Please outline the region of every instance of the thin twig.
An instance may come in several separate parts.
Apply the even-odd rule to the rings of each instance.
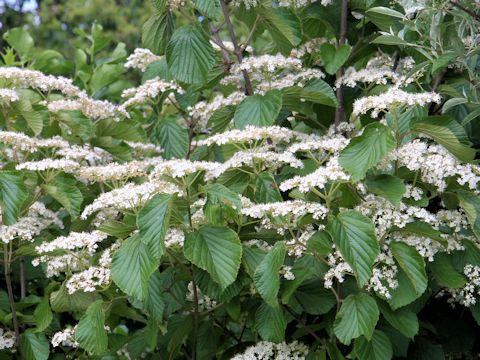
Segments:
[[[308,327],[303,319],[298,318],[296,314],[287,306],[285,305],[284,307],[287,312],[295,318],[297,322],[301,324],[309,334],[313,337],[320,343],[322,343],[322,339],[315,334],[315,332]]]
[[[222,39],[221,38],[218,33],[219,29],[215,27],[212,23],[209,23],[209,27],[212,34],[214,38],[214,43],[218,45],[221,49],[226,71],[228,71],[232,63],[230,58],[229,51],[223,43]]]
[[[225,0],[220,0],[220,2],[225,21],[232,43],[234,47],[234,52],[236,56],[239,63],[242,63],[243,59],[242,50],[239,46],[236,37],[232,22],[231,21],[229,11],[227,6]],[[253,89],[250,78],[246,70],[242,70],[243,75],[245,83],[245,91],[246,95],[253,95]]]
[[[4,244],[4,272],[7,289],[8,296],[11,309],[12,313],[12,319],[15,335],[15,341],[17,346],[19,345],[20,335],[18,318],[17,318],[15,302],[12,285],[10,273],[10,265],[11,265],[9,253],[8,244]]]
[[[342,0],[341,14],[340,29],[340,34],[338,42],[338,49],[346,43],[347,30],[348,4],[348,0]],[[343,92],[341,86],[336,87],[336,95],[338,106],[336,110],[335,117],[335,129],[341,122],[345,121],[345,117],[344,100]],[[336,76],[337,80],[341,78],[344,74],[344,68],[342,65],[338,70]]]
[[[20,295],[21,299],[24,299],[26,296],[26,286],[25,267],[25,260],[23,256],[22,255],[19,259],[20,273]]]
[[[461,10],[465,12],[476,19],[476,20],[480,21],[480,15],[477,14],[469,9],[465,7],[461,4],[454,0],[450,0],[449,2],[452,6],[456,7]]]

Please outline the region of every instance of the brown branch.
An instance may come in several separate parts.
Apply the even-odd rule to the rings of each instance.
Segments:
[[[227,71],[229,70],[232,63],[230,57],[228,50],[223,43],[222,39],[221,38],[218,33],[219,29],[215,27],[212,23],[209,23],[209,27],[212,34],[214,38],[214,42],[221,48],[222,54],[223,57],[226,70]]]
[[[234,52],[236,56],[239,63],[242,63],[243,59],[242,50],[238,44],[235,34],[232,22],[231,21],[230,16],[227,5],[225,0],[220,0],[222,10],[230,37],[234,48]],[[242,70],[243,75],[245,83],[245,91],[246,95],[253,95],[253,89],[250,78],[246,70]]]
[[[24,299],[26,296],[26,286],[25,267],[25,260],[23,256],[21,256],[19,260],[20,272],[20,294],[21,299]]]
[[[341,16],[340,27],[340,34],[337,48],[339,48],[345,44],[346,40],[348,25],[347,21],[348,13],[348,0],[342,0]],[[338,106],[336,110],[335,117],[335,129],[341,122],[345,121],[345,117],[344,100],[343,92],[341,86],[338,86],[336,90],[336,95]],[[337,80],[341,78],[344,74],[344,68],[342,65],[338,70],[336,76]]]
[[[449,3],[453,6],[463,11],[468,14],[474,18],[478,21],[480,21],[480,15],[477,14],[464,6],[455,0],[450,0]]]
[[[19,345],[20,335],[18,318],[17,317],[15,302],[12,285],[11,277],[10,273],[11,265],[9,257],[9,252],[8,245],[4,243],[4,272],[7,289],[8,296],[11,309],[12,313],[12,319],[15,335],[15,341],[18,348]]]

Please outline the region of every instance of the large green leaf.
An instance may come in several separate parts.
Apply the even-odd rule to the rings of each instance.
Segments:
[[[44,333],[35,333],[31,330],[27,330],[21,335],[20,344],[20,350],[23,359],[28,360],[48,360],[50,352],[49,349],[49,343]]]
[[[260,263],[256,269],[253,279],[257,290],[262,297],[270,306],[274,306],[278,305],[277,297],[280,286],[279,272],[283,264],[286,252],[285,244],[282,242],[277,242]]]
[[[312,103],[326,105],[332,107],[337,107],[337,101],[336,96],[330,85],[321,79],[314,79],[301,89],[300,100],[303,99]]]
[[[83,200],[83,196],[81,192],[77,186],[77,182],[75,178],[71,175],[67,174],[58,174],[52,181],[43,185],[45,191],[61,204],[70,214],[74,218],[78,217]]]
[[[248,125],[263,126],[269,126],[274,123],[282,107],[282,93],[278,90],[272,90],[263,95],[258,94],[247,97],[237,106],[234,116],[235,127],[240,129],[244,128]]]
[[[413,131],[417,131],[429,136],[447,149],[458,158],[463,161],[471,161],[475,155],[475,150],[469,147],[470,142],[464,128],[459,123],[449,116],[431,116],[414,122],[411,126]]]
[[[374,226],[371,220],[365,216],[355,211],[345,211],[336,216],[329,225],[329,232],[343,257],[352,268],[354,270],[359,286],[364,286],[371,277],[373,265],[379,252],[379,246],[375,236]]]
[[[417,315],[406,307],[396,310],[392,310],[389,305],[382,301],[378,301],[378,305],[383,316],[387,321],[391,325],[400,332],[407,337],[413,339],[419,330],[419,323]]]
[[[194,0],[195,7],[203,14],[210,18],[214,19],[218,19],[221,15],[221,11],[220,2],[219,0]]]
[[[194,231],[186,236],[184,250],[185,257],[197,266],[205,270],[209,273],[213,280],[220,284],[223,289],[235,281],[240,266],[242,254],[242,247],[239,239],[236,233],[232,230],[226,227],[212,226],[205,225]]]
[[[188,148],[189,144],[188,139],[188,130],[178,123],[177,119],[170,117],[159,121],[155,129],[155,135],[162,149],[164,150],[163,155],[166,159],[177,158],[184,158],[188,152]]]
[[[285,332],[287,324],[285,317],[281,308],[278,306],[273,307],[265,303],[262,303],[255,313],[255,327],[259,334],[262,339],[266,341],[279,342],[283,341],[285,337]]]
[[[375,165],[387,155],[391,151],[395,148],[396,143],[394,138],[389,129],[383,125],[378,123],[372,123],[366,126],[362,134],[352,139],[345,149],[340,153],[339,162],[351,175],[353,181],[355,182],[362,179],[368,170]]]
[[[34,313],[35,322],[37,327],[34,332],[41,332],[45,330],[49,326],[53,319],[53,315],[50,306],[48,297],[46,297],[36,306]]]
[[[360,293],[355,295],[349,295],[344,301],[336,317],[334,324],[334,332],[341,343],[349,345],[351,340],[363,335],[367,340],[371,340],[374,329],[379,317],[379,310],[375,301],[372,297],[364,293]]]
[[[144,299],[147,294],[148,286],[148,282],[151,275],[159,265],[158,261],[151,253],[147,245],[142,242],[139,236],[134,236],[127,239],[118,250],[114,253],[112,261],[112,279],[121,290],[127,294],[140,300]]]
[[[34,47],[34,40],[26,30],[21,27],[15,27],[17,28],[12,28],[4,33],[3,37],[8,44],[23,58],[31,53]]]
[[[402,179],[395,176],[384,174],[368,177],[367,177],[365,181],[365,185],[367,186],[368,190],[389,200],[392,204],[396,206],[400,206],[400,202],[405,192],[406,188]]]
[[[65,282],[58,291],[55,291],[50,294],[50,303],[51,307],[54,312],[70,312],[83,311],[87,309],[90,304],[96,300],[98,300],[99,296],[97,293],[92,293],[88,292],[78,291],[73,294],[69,294],[65,284]]]
[[[90,353],[95,355],[99,355],[103,353],[107,350],[108,342],[108,337],[105,328],[105,314],[103,308],[103,303],[101,299],[91,304],[77,326],[75,333],[75,338],[79,343],[81,347]]]
[[[350,45],[346,44],[343,45],[337,49],[333,44],[325,43],[320,46],[320,51],[323,61],[325,65],[325,69],[329,75],[335,74],[340,67],[346,62],[351,52],[352,48]]]
[[[399,19],[403,19],[405,15],[402,14],[397,11],[390,8],[382,7],[375,7],[368,9],[365,13],[366,18],[372,22],[383,31],[388,32],[392,28],[399,22]]]
[[[226,204],[232,207],[239,209],[242,207],[242,203],[238,194],[232,191],[223,185],[216,183],[212,184],[209,184],[204,187],[204,191],[206,192],[207,196],[207,201],[213,204]]]
[[[144,301],[144,309],[151,317],[160,322],[163,318],[165,307],[165,302],[163,298],[163,293],[162,280],[159,271],[155,271],[152,275],[149,280],[148,285],[147,294]]]
[[[391,245],[391,249],[394,257],[409,279],[417,294],[421,295],[426,290],[428,283],[425,268],[425,263],[423,258],[413,247],[401,242],[393,242]]]
[[[466,278],[460,273],[456,270],[452,262],[452,258],[449,254],[443,253],[439,253],[435,255],[434,261],[428,263],[428,268],[431,272],[436,281],[441,285],[453,289],[463,287],[466,283]]]
[[[356,339],[354,343],[354,352],[358,359],[365,360],[388,360],[392,359],[393,355],[393,350],[391,342],[386,334],[379,330],[375,330],[370,341],[363,337]]]
[[[470,192],[462,191],[458,193],[458,197],[460,204],[464,211],[469,221],[473,231],[480,240],[480,200],[479,196]]]
[[[284,54],[287,55],[293,47],[297,46],[301,41],[302,36],[300,20],[290,9],[266,7],[261,6],[258,10],[261,17],[261,22],[270,33],[278,50]]]
[[[166,52],[166,56],[170,72],[177,80],[188,83],[201,83],[206,81],[209,70],[211,70],[215,62],[214,51],[212,46],[205,35],[199,28],[192,26],[184,26],[175,31],[167,46]]]
[[[24,184],[22,173],[15,171],[0,171],[0,197],[2,208],[2,221],[4,225],[11,225],[16,222],[21,210],[23,204],[28,196],[27,190]]]
[[[175,28],[175,16],[173,12],[165,11],[165,12],[153,14],[144,24],[142,28],[142,44],[154,53],[160,54],[164,54],[168,43],[171,38]]]
[[[404,270],[400,268],[397,273],[396,278],[398,282],[398,286],[394,289],[390,291],[391,297],[387,300],[391,308],[394,310],[401,308],[406,305],[410,304],[421,296],[413,285],[410,279]]]
[[[170,212],[173,196],[166,194],[157,194],[147,202],[137,215],[137,224],[139,231],[139,236],[142,242],[146,244],[152,255],[159,261],[164,251],[164,238],[167,230],[170,217]]]

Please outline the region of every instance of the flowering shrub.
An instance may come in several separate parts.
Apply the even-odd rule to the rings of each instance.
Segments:
[[[90,45],[69,61],[50,50],[38,52],[30,35],[24,29],[12,29],[4,35],[11,48],[5,49],[0,74],[0,185],[3,288],[0,292],[0,358],[205,359],[389,359],[395,357],[414,359],[472,358],[478,350],[477,326],[480,321],[480,201],[479,194],[480,168],[476,163],[477,74],[478,16],[474,5],[451,1],[397,2],[387,9],[381,1],[247,1],[201,0],[192,2],[155,0],[155,11],[143,27],[143,46],[128,56],[122,43],[112,50],[99,25],[93,25],[90,34],[79,32]],[[184,25],[194,14],[198,22]]]

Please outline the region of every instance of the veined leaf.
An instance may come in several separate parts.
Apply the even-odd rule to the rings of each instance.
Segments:
[[[164,54],[168,43],[171,38],[175,28],[175,16],[173,12],[169,11],[162,12],[153,14],[144,24],[142,28],[142,42],[145,47],[149,48],[152,52],[160,55]]]
[[[155,129],[155,135],[162,149],[164,150],[163,155],[166,159],[177,158],[184,158],[188,152],[188,131],[185,127],[181,126],[175,118],[169,117],[159,121]]]
[[[23,204],[28,196],[27,190],[24,184],[22,174],[17,171],[0,171],[0,198],[2,205],[2,220],[4,225],[11,225],[16,222],[21,210]]]
[[[78,217],[80,210],[81,205],[83,201],[83,196],[81,192],[78,188],[76,179],[72,175],[66,174],[59,174],[49,183],[43,185],[46,192],[50,195],[56,200],[68,211],[72,218]]]
[[[221,9],[219,0],[194,0],[195,7],[203,14],[213,19],[218,19],[221,15]]]
[[[355,211],[345,211],[336,216],[329,225],[328,229],[333,240],[338,247],[343,257],[352,268],[357,278],[357,282],[361,287],[365,285],[371,277],[373,265],[379,252],[379,246],[375,235],[374,226],[370,219],[363,215]]]
[[[391,151],[395,148],[396,143],[394,138],[389,129],[383,125],[378,123],[372,123],[366,126],[362,135],[356,137],[352,139],[345,149],[340,153],[339,162],[351,175],[353,182],[361,180],[369,169],[375,165],[387,155]]]
[[[469,221],[473,231],[480,240],[480,199],[478,195],[469,192],[463,191],[458,193],[458,197],[460,204],[464,211]]]
[[[201,83],[206,81],[208,73],[213,67],[215,60],[214,50],[207,38],[199,28],[192,26],[184,26],[175,31],[167,46],[166,53],[167,62],[171,73],[177,80],[187,83]]]
[[[282,93],[278,90],[270,90],[264,95],[256,94],[245,98],[237,107],[234,116],[235,127],[242,129],[248,125],[263,126],[269,126],[274,123],[282,107]]]
[[[272,249],[267,254],[260,263],[256,269],[253,279],[256,287],[259,293],[268,305],[273,306],[273,307],[278,305],[278,301],[277,297],[280,285],[279,271],[283,264],[286,252],[285,245],[283,242],[276,242]]]
[[[355,295],[349,295],[344,301],[336,317],[334,324],[334,331],[339,341],[344,344],[349,345],[352,339],[358,338],[363,335],[367,340],[371,340],[375,326],[379,318],[379,310],[375,301],[372,297],[364,293],[360,293]]]
[[[387,335],[379,330],[374,330],[372,337],[370,341],[363,337],[356,339],[354,344],[354,348],[353,350],[358,359],[367,360],[388,360],[392,359],[393,355],[393,350],[392,345]]]
[[[197,266],[205,270],[209,273],[213,280],[220,284],[223,289],[235,281],[240,266],[242,254],[242,247],[239,239],[236,233],[232,230],[226,227],[212,226],[205,225],[186,236],[184,248],[185,257]]]
[[[159,265],[159,261],[151,253],[147,245],[142,242],[139,236],[132,236],[125,241],[118,250],[114,253],[112,261],[112,279],[120,289],[129,295],[142,301],[147,294],[149,280],[151,275]]]
[[[108,343],[108,339],[106,331],[104,327],[105,325],[105,314],[103,308],[103,301],[99,300],[90,305],[87,310],[86,313],[79,322],[75,332],[75,338],[85,350],[92,354],[99,355],[103,353],[107,350]]]
[[[393,205],[398,207],[400,206],[400,202],[406,190],[403,180],[397,177],[390,175],[384,174],[373,176],[366,178],[365,185],[367,186],[368,190],[389,200]]]
[[[378,305],[382,314],[387,321],[391,325],[400,332],[407,337],[413,339],[419,330],[419,323],[417,315],[413,312],[407,308],[401,308],[395,311],[391,309],[389,305],[382,301],[378,301]]]
[[[392,242],[391,245],[392,252],[394,257],[409,279],[417,294],[421,295],[426,289],[428,284],[428,280],[426,275],[424,259],[414,248],[401,242]]]
[[[469,147],[470,142],[463,127],[459,123],[449,116],[431,116],[415,122],[411,125],[412,130],[420,132],[433,138],[438,143],[443,146],[459,159],[467,162],[472,160],[475,155],[475,150]]]
[[[285,337],[285,332],[287,323],[282,310],[279,306],[273,307],[265,303],[262,303],[255,313],[255,327],[262,339],[266,341],[279,342],[283,341]]]
[[[49,343],[45,336],[45,334],[41,333],[35,333],[30,330],[26,330],[22,335],[20,341],[20,351],[22,355],[25,360],[48,360],[50,352],[49,349]]]

